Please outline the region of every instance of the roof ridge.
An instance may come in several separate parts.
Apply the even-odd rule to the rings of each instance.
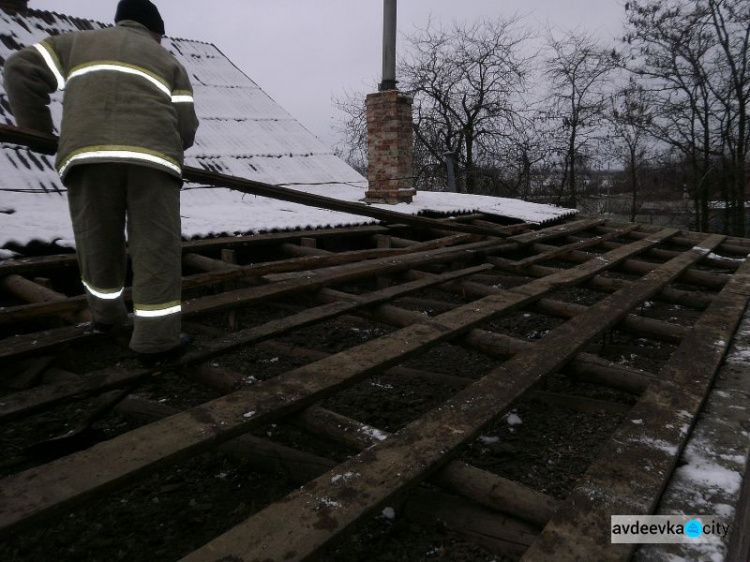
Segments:
[[[82,16],[77,16],[50,10],[44,10],[33,8],[29,8],[23,12],[8,12],[1,8],[0,10],[4,11],[8,16],[19,19],[25,19],[26,16],[36,16],[46,20],[45,16],[52,16],[59,19],[66,19],[74,23],[85,22],[88,24],[94,24],[104,28],[113,26],[113,23],[108,23]],[[211,42],[181,37],[166,35],[167,38],[174,41],[179,41],[210,46],[218,49],[215,44]]]

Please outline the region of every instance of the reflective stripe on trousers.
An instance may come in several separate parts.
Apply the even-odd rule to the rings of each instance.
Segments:
[[[121,297],[123,293],[124,289],[125,288],[121,287],[116,289],[101,289],[93,287],[82,278],[82,283],[86,289],[92,296],[105,300],[115,300]]]
[[[144,305],[134,304],[134,313],[136,317],[145,318],[157,318],[179,313],[181,312],[181,304],[179,303],[171,302],[160,305]]]

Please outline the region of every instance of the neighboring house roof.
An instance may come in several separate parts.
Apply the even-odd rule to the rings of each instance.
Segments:
[[[186,154],[186,165],[353,201],[363,198],[367,180],[348,165],[283,109],[212,44],[183,39],[165,38],[163,44],[188,70],[195,91],[196,109],[201,122],[195,145]],[[71,246],[72,232],[67,214],[67,197],[54,169],[52,157],[35,154],[24,148],[5,144],[0,152],[0,249],[7,245],[22,246],[33,240]],[[372,219],[239,194],[228,190],[213,190],[187,185],[182,195],[183,234],[188,237],[237,232],[248,233],[268,230],[372,223]],[[410,214],[427,210],[449,214],[464,211],[478,211],[533,222],[544,222],[573,214],[573,210],[506,199],[439,193],[420,192],[412,205],[402,204],[394,209]],[[105,24],[45,11],[31,10],[22,14],[10,14],[0,10],[0,64],[4,62],[13,51],[36,42],[51,34],[106,27]],[[14,124],[4,88],[0,82],[0,122]],[[51,107],[55,123],[59,124],[61,113],[61,93],[53,94]]]

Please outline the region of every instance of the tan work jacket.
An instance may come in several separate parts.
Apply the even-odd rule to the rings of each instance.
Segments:
[[[110,28],[75,32],[50,37],[11,56],[5,64],[4,79],[12,110],[19,126],[51,133],[53,128],[48,95],[57,89],[64,90],[62,119],[56,165],[62,180],[74,165],[99,162],[127,162],[158,168],[181,178],[184,150],[192,146],[198,125],[194,108],[192,87],[184,67],[154,39],[146,27],[137,22],[125,20]]]

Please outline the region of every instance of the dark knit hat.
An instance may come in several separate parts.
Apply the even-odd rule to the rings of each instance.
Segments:
[[[151,31],[161,35],[165,35],[164,23],[156,6],[148,0],[121,0],[118,4],[115,19],[115,23],[124,20],[132,20],[142,24]]]

